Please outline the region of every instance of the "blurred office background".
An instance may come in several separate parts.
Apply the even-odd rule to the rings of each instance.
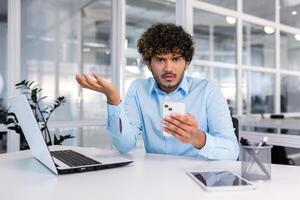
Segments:
[[[71,145],[112,148],[110,138],[105,130],[106,104],[104,96],[92,91],[82,90],[75,81],[74,74],[84,72],[98,72],[106,79],[117,85],[123,95],[135,78],[148,78],[151,74],[143,63],[136,49],[136,43],[142,32],[154,22],[170,22],[180,24],[195,37],[196,49],[194,59],[187,74],[194,77],[211,79],[217,82],[226,98],[233,115],[240,117],[268,117],[273,114],[282,114],[286,117],[300,116],[300,0],[46,0],[0,0],[0,109],[7,109],[7,98],[17,93],[13,84],[25,79],[35,81],[43,88],[43,95],[48,95],[47,102],[51,102],[60,95],[67,97],[67,103],[54,113],[50,125],[52,133],[70,133],[76,137],[66,141],[65,145]],[[14,151],[19,149],[19,136],[7,132],[4,126],[0,126],[0,152]],[[294,148],[287,148],[288,153],[297,154],[298,150]],[[300,132],[292,129],[291,134],[300,136]],[[138,144],[138,148],[143,148],[141,139]]]

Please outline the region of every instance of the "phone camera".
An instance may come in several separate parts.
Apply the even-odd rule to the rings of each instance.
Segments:
[[[168,107],[167,103],[166,105],[164,105],[165,108],[169,108]]]
[[[172,111],[172,108],[167,109],[170,111]]]

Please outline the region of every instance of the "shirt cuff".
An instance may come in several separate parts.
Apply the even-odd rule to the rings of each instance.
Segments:
[[[215,142],[214,137],[206,132],[205,131],[206,136],[206,140],[205,144],[199,151],[199,153],[201,156],[206,158],[209,159],[207,155],[212,155],[213,150],[214,152],[215,146]]]
[[[108,117],[111,118],[117,118],[115,117],[119,118],[120,114],[120,103],[119,105],[115,105],[107,104],[107,109]]]
[[[120,110],[120,105],[113,105],[107,104],[107,118],[106,129],[112,134],[120,133],[119,126],[119,121],[121,109]]]

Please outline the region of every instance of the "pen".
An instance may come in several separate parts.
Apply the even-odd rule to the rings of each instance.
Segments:
[[[258,149],[255,151],[255,154],[258,154],[260,150],[259,148],[265,144],[267,142],[268,138],[266,135],[261,142],[260,141],[258,145],[257,146]],[[254,161],[253,154],[250,160],[250,163],[246,169],[245,172],[246,173],[251,169],[254,163]]]
[[[252,156],[253,160],[252,164],[253,162],[254,164],[254,160],[260,168],[268,177],[269,178],[271,177],[268,171],[265,167],[257,157],[255,152],[250,149],[247,149],[248,153]],[[245,174],[247,173],[245,170]],[[253,166],[249,167],[251,168]],[[250,170],[252,169],[248,169]]]

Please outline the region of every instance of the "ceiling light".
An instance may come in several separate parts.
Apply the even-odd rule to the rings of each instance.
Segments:
[[[89,48],[83,48],[82,51],[85,52],[90,52],[92,50]]]
[[[295,10],[290,13],[293,15],[297,15],[299,13]]]
[[[295,34],[295,36],[294,36],[297,41],[300,41],[300,34]]]
[[[270,34],[274,33],[274,28],[268,26],[264,26],[264,29],[265,33]]]
[[[97,48],[102,48],[107,47],[107,45],[103,43],[89,42],[84,42],[83,45],[85,46]]]
[[[227,23],[230,24],[235,24],[236,22],[236,18],[228,16],[226,18]]]

